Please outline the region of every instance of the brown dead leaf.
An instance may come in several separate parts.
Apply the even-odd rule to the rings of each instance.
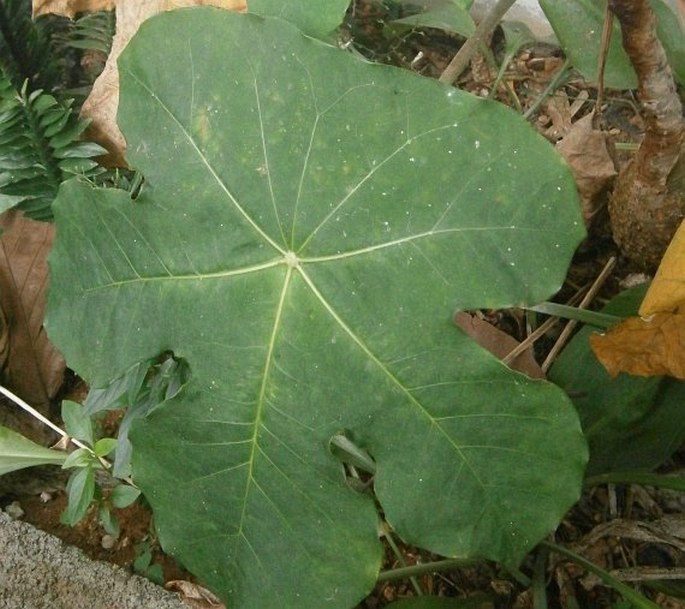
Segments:
[[[465,312],[457,312],[454,317],[455,323],[468,335],[484,348],[501,360],[520,344],[517,340],[486,321]],[[508,366],[513,369],[523,373],[532,378],[545,378],[544,373],[533,357],[532,349],[528,349],[516,357]]]
[[[153,15],[163,11],[192,6],[213,6],[229,10],[241,11],[246,10],[246,0],[147,0],[143,2],[139,0],[116,0],[116,33],[114,37],[111,51],[104,69],[96,81],[82,108],[82,115],[90,118],[92,122],[87,133],[88,138],[99,143],[109,151],[109,155],[103,160],[103,164],[114,166],[126,166],[125,155],[126,144],[116,122],[119,88],[119,78],[117,66],[117,58],[131,38],[137,31],[141,23]]]
[[[54,225],[28,219],[15,209],[0,215],[0,225],[3,231],[0,241],[0,306],[4,323],[0,332],[3,359],[0,363],[2,370],[3,382],[13,391],[36,408],[44,411],[61,386],[65,369],[65,361],[49,340],[43,327],[48,271],[47,259],[54,237]]]
[[[50,13],[67,17],[73,19],[76,13],[104,11],[114,9],[115,0],[33,0],[33,18]]]
[[[169,590],[177,593],[183,602],[194,609],[226,609],[224,604],[209,590],[197,584],[183,580],[171,580],[166,583],[164,587]]]
[[[560,91],[559,94],[552,96],[545,101],[544,108],[545,112],[550,118],[552,122],[552,126],[545,131],[545,136],[556,141],[565,136],[572,129],[572,123],[571,106],[565,92]]]
[[[673,238],[663,257],[659,267],[641,305],[639,312],[641,316],[647,316],[659,312],[673,311],[677,309],[685,310],[685,222],[681,222],[680,226]],[[685,350],[681,355],[685,359]]]
[[[613,327],[604,335],[596,334],[590,335],[590,344],[595,354],[611,376],[615,377],[620,372],[641,376],[669,375],[685,381],[685,313],[677,313],[661,312],[646,318],[629,318]]]
[[[610,151],[606,133],[592,127],[593,112],[575,122],[572,127],[561,141],[556,144],[556,148],[568,163],[574,175],[581,199],[583,215],[586,225],[590,223],[595,214],[605,205],[607,192],[617,174],[616,168]]]

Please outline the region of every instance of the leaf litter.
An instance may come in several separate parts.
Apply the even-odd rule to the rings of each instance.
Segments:
[[[54,399],[63,382],[65,367],[64,359],[49,340],[43,326],[48,282],[48,272],[47,257],[51,249],[54,238],[54,225],[29,219],[19,212],[11,210],[0,215],[0,227],[3,231],[0,237],[0,311],[3,323],[0,332],[0,364],[5,385],[44,414],[48,414],[50,402]]]

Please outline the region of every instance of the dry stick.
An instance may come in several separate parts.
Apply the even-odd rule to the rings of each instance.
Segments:
[[[94,450],[68,434],[63,430],[41,414],[35,409],[19,397],[0,384],[0,393],[4,395],[22,409],[48,427],[59,435],[65,440],[87,451],[97,458],[104,468],[108,469],[112,467],[111,463],[102,457],[96,456]],[[132,485],[134,485],[128,476],[125,481]]]
[[[93,452],[89,447],[68,435],[66,432],[54,424],[31,406],[16,395],[0,384],[0,392],[22,409],[55,432],[63,438],[79,447],[87,450]]]
[[[585,309],[593,300],[605,282],[608,278],[616,263],[616,257],[611,257],[580,303],[578,308]],[[547,372],[556,357],[566,343],[571,333],[577,324],[577,320],[570,320],[566,325],[541,366],[543,372]]]
[[[597,94],[597,98],[595,106],[595,116],[599,118],[600,112],[600,108],[604,95],[604,76],[606,64],[611,37],[613,22],[613,13],[608,3],[607,3],[604,20],[600,46],[598,57],[598,64],[597,79],[598,83]]]
[[[529,108],[524,112],[523,117],[527,120],[531,118],[545,101],[554,91],[562,85],[567,77],[568,70],[571,64],[570,59],[566,58],[547,85],[543,91]]]
[[[453,84],[462,73],[477,50],[479,45],[484,43],[488,40],[495,28],[499,23],[504,15],[515,2],[517,0],[499,0],[495,6],[478,25],[473,33],[459,50],[450,63],[440,76],[439,81],[449,84]]]
[[[502,358],[502,362],[507,365],[522,353],[531,347],[538,339],[544,335],[559,321],[560,317],[550,317],[532,332],[506,355]],[[566,304],[572,306],[579,300],[585,288],[581,288],[579,292],[572,297]]]

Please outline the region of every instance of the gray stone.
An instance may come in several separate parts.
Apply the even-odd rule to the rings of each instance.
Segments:
[[[14,521],[0,509],[0,609],[189,609],[178,597],[144,578],[132,574],[114,565],[89,559],[79,550],[65,544],[60,540],[21,521]]]

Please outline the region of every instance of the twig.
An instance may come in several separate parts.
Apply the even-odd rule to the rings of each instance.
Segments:
[[[522,116],[527,120],[534,115],[545,100],[559,87],[560,87],[567,75],[568,69],[571,64],[570,59],[566,58],[561,66],[552,79],[540,95]]]
[[[72,437],[65,431],[60,428],[15,394],[0,384],[0,392],[22,409],[48,427],[59,435],[65,440],[80,448],[84,449],[98,459],[98,460],[105,469],[109,469],[112,467],[111,463],[102,457],[96,455],[94,450],[80,441]],[[134,485],[128,476],[125,480],[130,484]]]
[[[604,96],[604,76],[609,47],[611,39],[613,20],[613,13],[608,3],[607,3],[604,20],[600,46],[598,57],[597,81],[597,99],[595,105],[595,116],[599,118],[601,106]]]
[[[637,608],[642,609],[660,609],[657,605],[628,586],[606,571],[602,569],[597,565],[574,552],[558,544],[546,541],[542,541],[540,545],[547,548],[549,550],[562,556],[566,559],[578,564],[601,579],[603,583],[611,587]]]
[[[440,76],[439,81],[452,85],[464,70],[480,44],[484,44],[488,40],[495,28],[499,23],[504,15],[515,2],[517,0],[500,0],[478,25],[475,30],[460,49]]]
[[[51,429],[66,440],[81,448],[83,448],[93,453],[92,449],[87,446],[78,440],[70,436],[63,430],[49,420],[27,403],[16,395],[0,384],[0,392],[13,402],[32,416]]]
[[[546,320],[537,328],[527,336],[502,359],[502,362],[507,365],[522,353],[529,349],[537,340],[548,332],[559,321],[559,317],[552,316]],[[573,306],[579,299],[584,289],[581,289],[579,293],[575,294],[566,304]]]
[[[578,308],[583,309],[587,308],[608,278],[616,263],[616,257],[611,257],[604,267],[601,272],[579,304]],[[570,320],[566,325],[541,366],[542,370],[546,373],[551,366],[554,360],[567,341],[578,322],[575,320]]]

